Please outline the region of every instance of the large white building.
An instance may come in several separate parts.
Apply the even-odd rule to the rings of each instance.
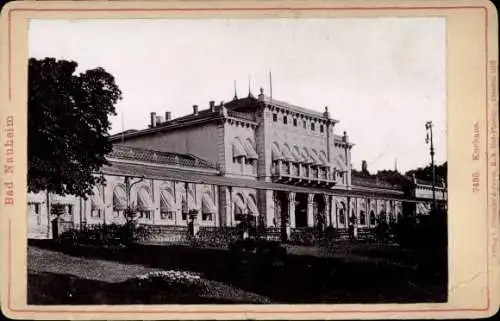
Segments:
[[[416,181],[394,172],[399,179],[390,183],[377,177],[353,175],[351,169],[351,150],[354,146],[346,133],[336,133],[335,126],[338,121],[330,117],[328,110],[320,113],[267,97],[262,90],[257,97],[235,98],[227,103],[209,102],[207,109],[200,110],[195,104],[191,114],[173,120],[166,111],[165,117],[151,113],[149,129],[130,130],[111,137],[114,148],[108,158],[111,164],[95,175],[105,176],[106,185],[94,187],[94,195],[87,200],[71,196],[62,197],[43,193],[29,195],[29,236],[33,238],[49,238],[63,229],[99,224],[124,223],[123,211],[130,205],[136,206],[139,212],[139,222],[156,231],[156,238],[171,240],[182,237],[188,224],[190,211],[197,210],[199,214],[196,219],[202,232],[234,229],[243,219],[250,218],[272,238],[285,237],[286,232],[295,235],[312,231],[316,227],[346,230],[352,222],[361,230],[374,227],[378,218],[396,220],[402,215],[427,214],[432,198],[429,183]],[[62,204],[65,209],[57,228],[47,207]],[[441,202],[446,200],[445,189],[439,185],[436,189],[436,199]]]

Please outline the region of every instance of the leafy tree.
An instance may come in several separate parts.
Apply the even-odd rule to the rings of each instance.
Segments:
[[[115,83],[114,77],[101,68],[91,69],[77,75],[75,71],[78,66],[76,62],[49,58],[39,60],[32,58],[29,60],[28,83],[28,192],[38,192],[44,190],[62,195],[71,194],[84,197],[91,193],[93,184],[102,182],[103,178],[93,176],[102,166],[108,164],[104,156],[113,148],[108,140],[110,125],[108,115],[116,115],[114,106],[121,97],[121,91]]]
[[[423,180],[430,182],[432,181],[432,166],[428,165],[428,166],[422,168],[422,167],[415,169],[409,171],[404,174],[411,177],[414,173],[415,177],[415,178]],[[436,183],[440,184],[443,179],[446,184],[447,180],[447,162],[442,163],[444,164],[439,165],[435,165]]]

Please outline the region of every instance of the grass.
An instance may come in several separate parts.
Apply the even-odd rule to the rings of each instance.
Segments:
[[[346,241],[322,248],[288,246],[288,254],[281,264],[267,265],[258,260],[235,261],[227,249],[203,249],[185,246],[138,245],[127,251],[113,253],[94,251],[64,254],[50,249],[50,244],[40,244],[30,247],[28,264],[31,269],[30,287],[36,292],[44,291],[44,287],[50,285],[52,276],[40,273],[54,273],[58,275],[71,275],[81,280],[67,279],[61,289],[76,288],[83,293],[94,286],[106,293],[126,293],[131,290],[122,283],[138,274],[161,269],[187,270],[203,274],[210,284],[205,292],[194,293],[182,298],[170,298],[165,294],[146,293],[142,303],[155,301],[163,296],[163,303],[179,303],[173,301],[182,299],[184,303],[228,303],[398,303],[423,302],[445,302],[447,290],[446,255],[442,253],[444,260],[436,260],[436,255],[427,256],[393,246],[355,243]],[[108,296],[108,300],[125,304],[129,298]],[[84,283],[92,281],[104,283],[99,285]],[[33,295],[34,301],[44,299],[39,296]]]
[[[216,281],[205,279],[201,280],[200,286],[192,287],[187,287],[180,284],[168,285],[157,282],[143,286],[135,279],[139,275],[162,270],[158,268],[153,268],[135,264],[121,263],[102,259],[75,257],[52,250],[36,247],[28,246],[28,304],[35,304],[136,304],[174,304],[241,303],[270,303],[269,299],[261,295],[247,292]]]

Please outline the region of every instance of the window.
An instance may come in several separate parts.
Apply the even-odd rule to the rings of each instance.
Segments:
[[[92,210],[91,213],[91,217],[99,217],[97,218],[101,217],[101,210],[99,209],[95,210]]]
[[[306,129],[306,121],[303,121],[303,128]]]
[[[287,124],[287,116],[284,116],[283,119],[283,124]]]
[[[71,216],[73,215],[73,205],[67,205],[67,214]]]
[[[366,223],[366,216],[364,211],[360,211],[360,225],[365,225]]]
[[[205,221],[212,221],[212,213],[203,213],[202,216],[202,220]]]
[[[345,224],[345,220],[344,209],[340,209],[339,214],[339,223],[341,224]]]
[[[370,225],[372,225],[372,226],[376,224],[376,222],[375,215],[373,211],[371,211],[370,216]]]
[[[170,211],[161,211],[160,216],[161,219],[164,220],[173,220],[174,218],[174,212]]]
[[[322,125],[320,125],[320,132],[323,133],[324,131],[324,126]]]
[[[29,203],[30,212],[34,214],[40,214],[40,204],[38,203]]]
[[[315,129],[315,124],[313,123],[311,123],[311,130],[314,131]]]
[[[138,212],[140,213],[139,217],[143,219],[150,219],[151,217],[151,211],[147,210],[146,211],[142,211]]]
[[[273,121],[276,122],[277,122],[278,117],[277,114],[273,114]]]
[[[124,211],[122,210],[113,210],[113,217],[116,218],[121,217],[119,216],[124,215]]]
[[[293,119],[293,126],[296,127],[297,127],[297,119]]]

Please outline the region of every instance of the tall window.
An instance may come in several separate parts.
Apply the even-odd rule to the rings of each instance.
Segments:
[[[323,133],[324,131],[324,126],[322,125],[320,125],[320,132]]]
[[[343,225],[345,224],[345,215],[344,210],[343,208],[339,210],[339,223]]]
[[[362,209],[360,212],[360,219],[359,221],[360,225],[366,225],[366,216],[364,211]]]
[[[370,225],[374,226],[376,223],[375,215],[373,211],[371,211],[370,216]]]
[[[315,129],[315,124],[313,123],[311,123],[311,130],[314,131]]]
[[[297,127],[297,119],[293,119],[293,126],[296,127]]]
[[[276,122],[277,122],[278,117],[277,114],[274,113],[273,116],[273,121]]]
[[[287,116],[283,116],[283,123],[286,124],[287,124]]]
[[[303,121],[303,128],[306,129],[306,125],[307,127],[306,122],[306,121]]]

